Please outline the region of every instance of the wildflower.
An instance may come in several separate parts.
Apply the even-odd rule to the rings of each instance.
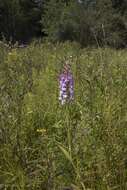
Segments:
[[[8,61],[11,62],[16,62],[18,58],[18,55],[16,49],[14,49],[8,53]]]
[[[43,134],[42,135],[46,133],[46,129],[37,129],[36,131],[39,133]]]
[[[69,102],[74,99],[74,85],[73,76],[70,70],[70,66],[67,62],[64,67],[64,69],[62,73],[59,78],[59,83],[60,89],[59,100],[60,100],[62,105],[68,102]]]

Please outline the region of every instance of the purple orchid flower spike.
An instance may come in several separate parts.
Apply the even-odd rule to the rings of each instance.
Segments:
[[[60,75],[59,80],[59,85],[60,89],[59,100],[60,100],[62,105],[64,105],[64,104],[69,102],[74,99],[74,83],[73,76],[70,70],[70,65],[66,63],[64,66],[64,70],[63,71]]]

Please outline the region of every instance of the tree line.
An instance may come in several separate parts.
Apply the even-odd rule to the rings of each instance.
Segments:
[[[67,40],[79,42],[82,46],[96,45],[101,46],[106,45],[114,47],[126,47],[127,41],[127,0],[4,0],[0,0],[0,38],[3,39],[4,38],[8,41],[17,42],[27,42],[33,38],[45,37],[54,42],[59,41],[63,41]]]

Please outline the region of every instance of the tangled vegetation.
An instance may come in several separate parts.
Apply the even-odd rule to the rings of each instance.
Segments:
[[[117,51],[109,48],[99,49],[82,49],[75,43],[66,42],[54,45],[49,43],[39,44],[34,43],[27,47],[22,49],[15,48],[11,50],[3,44],[0,45],[0,189],[31,190],[60,190],[67,186],[76,190],[127,190],[127,92],[127,54],[126,50],[121,50]],[[59,90],[58,85],[58,77],[63,63],[65,59],[69,59],[71,64],[75,82],[75,98],[72,104],[61,106],[58,99]]]

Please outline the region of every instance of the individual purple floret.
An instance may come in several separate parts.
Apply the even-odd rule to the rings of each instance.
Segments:
[[[73,76],[70,70],[70,67],[67,63],[64,67],[64,69],[62,73],[59,78],[60,91],[59,100],[60,100],[62,105],[68,102],[69,102],[74,99],[74,83]]]

